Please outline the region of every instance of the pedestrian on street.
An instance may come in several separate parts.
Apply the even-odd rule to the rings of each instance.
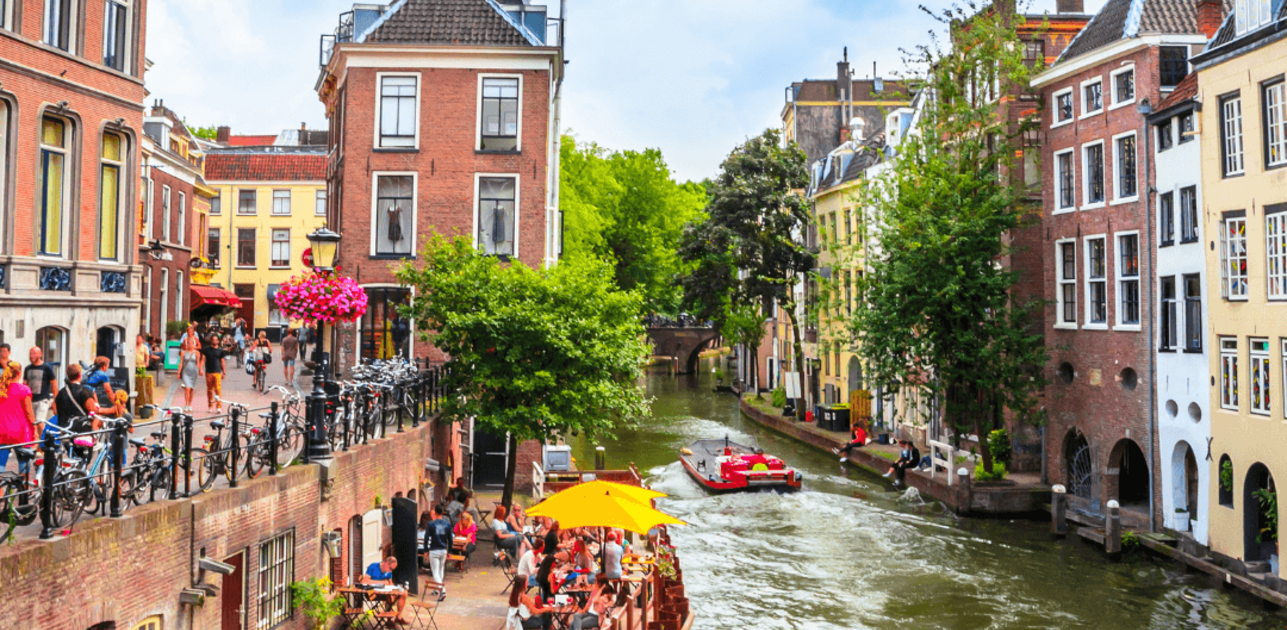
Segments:
[[[101,412],[92,389],[81,384],[82,378],[82,370],[79,364],[72,364],[67,367],[66,387],[61,390],[55,400],[55,408],[60,426],[78,433],[101,430],[102,421],[96,416],[90,416]]]
[[[11,348],[10,344],[2,343],[0,346],[0,366],[6,366],[10,360]]]
[[[186,341],[180,347],[180,369],[181,383],[184,390],[184,412],[190,412],[196,384],[200,374],[199,364],[201,356],[200,342],[196,336],[195,331],[191,331],[190,335],[186,337]]]
[[[287,384],[294,384],[296,360],[298,356],[300,344],[295,329],[290,329],[281,343],[281,355],[284,374]]]
[[[135,358],[136,362],[135,369],[146,369],[150,366],[151,350],[145,335],[140,333],[136,338],[136,343]]]
[[[199,351],[205,356],[201,372],[204,376],[207,390],[207,399],[208,403],[207,412],[222,413],[221,390],[221,383],[223,375],[226,371],[225,359],[228,353],[225,349],[221,347],[217,335],[211,335],[208,345]]]
[[[32,390],[32,404],[34,409],[36,422],[43,423],[48,420],[49,414],[54,398],[58,392],[57,375],[53,368],[43,361],[43,351],[38,347],[31,347],[29,354],[30,363],[23,372],[23,382]]]
[[[237,365],[239,368],[244,367],[244,354],[246,342],[246,323],[244,319],[239,317],[234,324],[234,340],[237,346]]]
[[[85,385],[93,388],[98,399],[99,406],[105,408],[113,408],[116,403],[116,398],[110,383],[111,375],[109,370],[110,366],[110,359],[105,356],[98,356],[94,361],[93,369],[89,375],[85,377]]]
[[[32,392],[21,380],[22,368],[17,362],[11,361],[3,365],[3,372],[0,376],[0,445],[20,444],[33,441],[40,429],[36,420],[31,400]],[[0,471],[4,470],[7,465],[11,449],[2,449],[0,453]],[[26,462],[20,462],[19,473],[26,473]]]
[[[299,359],[307,362],[309,356],[307,351],[308,345],[312,340],[311,330],[307,324],[306,324],[298,329],[298,337],[300,344],[299,355]]]
[[[431,513],[434,518],[426,525],[425,546],[424,550],[428,556],[433,580],[439,584],[444,584],[445,574],[446,557],[453,544],[452,524],[443,512],[440,506],[435,505],[431,509]],[[440,592],[445,595],[445,585]]]

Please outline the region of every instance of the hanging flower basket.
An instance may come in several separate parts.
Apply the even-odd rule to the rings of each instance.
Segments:
[[[312,272],[292,278],[280,287],[275,297],[276,307],[289,318],[327,324],[356,321],[366,312],[368,300],[366,293],[354,280],[331,272]]]

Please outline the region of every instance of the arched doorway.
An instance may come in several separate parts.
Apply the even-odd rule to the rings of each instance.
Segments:
[[[1085,436],[1075,428],[1070,430],[1065,439],[1064,451],[1064,478],[1067,490],[1072,495],[1089,500],[1092,494],[1093,476],[1094,467],[1091,448]]]
[[[65,370],[68,358],[68,351],[67,347],[68,337],[66,330],[55,326],[48,326],[36,330],[36,346],[40,347],[43,353],[45,362],[54,369],[60,383],[64,380],[66,374]]]
[[[1131,504],[1147,504],[1149,498],[1150,478],[1147,460],[1139,446],[1131,439],[1121,439],[1114,447],[1109,460],[1109,469],[1106,475],[1107,495],[1108,499],[1115,499],[1123,506]]]
[[[1267,467],[1261,463],[1256,463],[1249,468],[1244,482],[1243,495],[1245,561],[1264,561],[1277,554],[1277,514],[1273,513],[1277,507],[1275,483]]]
[[[95,357],[102,356],[108,357],[111,361],[111,367],[120,368],[125,366],[125,349],[123,329],[113,326],[105,326],[99,328],[96,332]]]
[[[1169,512],[1178,509],[1183,509],[1193,518],[1198,516],[1198,506],[1197,493],[1199,484],[1197,464],[1192,449],[1187,442],[1181,441],[1176,444],[1171,457],[1171,506]]]

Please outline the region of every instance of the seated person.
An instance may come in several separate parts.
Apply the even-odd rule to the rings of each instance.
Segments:
[[[578,584],[585,584],[589,582],[590,576],[594,575],[595,571],[595,564],[594,559],[583,541],[579,539],[574,541],[573,553],[574,567],[571,572],[575,574],[575,579]]]
[[[574,614],[571,621],[570,630],[593,630],[601,627],[601,622],[607,618],[613,606],[613,601],[616,597],[612,587],[606,575],[600,574],[596,576],[595,585],[585,603],[578,612]]]
[[[608,538],[603,551],[604,555],[604,573],[608,579],[616,580],[621,579],[623,574],[622,563],[622,558],[624,554],[624,549],[619,543],[621,535],[615,530],[608,532]]]
[[[867,433],[861,425],[855,424],[852,428],[851,434],[852,438],[843,448],[837,449],[833,449],[833,453],[838,454],[843,454],[840,460],[842,463],[847,461],[853,449],[864,447],[867,442]]]
[[[551,616],[552,608],[542,606],[530,595],[526,592],[521,576],[516,576],[510,592],[509,605],[506,621],[505,630],[531,630],[538,629],[549,630],[552,620]]]
[[[465,512],[460,515],[460,519],[453,528],[454,541],[453,548],[461,550],[462,554],[468,559],[468,558],[476,548],[476,542],[477,526],[473,523],[473,519],[469,513]],[[459,544],[462,539],[464,541],[463,545]]]
[[[523,539],[518,532],[514,531],[506,517],[508,513],[503,505],[498,505],[493,516],[492,525],[495,545],[508,553],[511,559],[520,557],[520,543]]]
[[[555,565],[557,558],[555,553],[546,553],[540,562],[536,575],[536,584],[541,590],[542,598],[547,601],[551,600],[556,591],[555,585],[559,583],[558,576],[555,570]]]
[[[542,560],[542,555],[544,548],[544,541],[538,539],[532,548],[527,551],[519,561],[515,574],[525,578],[526,588],[531,588],[537,586],[537,577],[538,567]]]
[[[389,556],[382,561],[370,564],[367,568],[365,574],[359,578],[358,583],[368,585],[394,585],[393,572],[397,567],[397,561],[395,557]],[[406,605],[407,599],[407,591],[402,589],[395,606],[399,618]]]
[[[886,477],[895,476],[894,485],[897,487],[904,483],[906,470],[918,466],[921,460],[920,452],[910,440],[900,439],[899,443],[901,447],[899,458],[883,476]]]
[[[465,488],[465,477],[458,477],[455,481],[455,485],[448,490],[447,495],[448,500],[458,502],[464,504],[466,498],[472,494],[469,490]]]

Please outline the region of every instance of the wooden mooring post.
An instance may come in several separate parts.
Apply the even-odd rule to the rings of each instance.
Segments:
[[[1052,488],[1051,500],[1052,528],[1052,533],[1055,538],[1061,539],[1067,536],[1068,531],[1067,516],[1068,503],[1065,486],[1056,484]]]

